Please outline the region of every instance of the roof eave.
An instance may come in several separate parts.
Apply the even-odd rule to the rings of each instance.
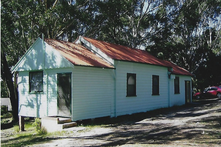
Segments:
[[[172,72],[171,74],[176,75],[189,76],[194,77],[194,75],[190,73],[188,74],[189,73],[185,74],[177,73]]]
[[[117,61],[130,62],[144,64],[156,66],[159,66],[169,68],[173,68],[170,66],[163,65],[155,64],[147,63],[143,62],[139,62],[126,60],[115,59],[113,60]]]

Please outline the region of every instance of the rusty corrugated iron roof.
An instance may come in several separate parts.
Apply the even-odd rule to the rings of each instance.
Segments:
[[[128,47],[105,42],[104,41],[100,41],[93,39],[85,37],[83,37],[84,39],[92,44],[103,52],[111,58],[115,60],[125,61],[136,62],[140,63],[151,64],[155,65],[168,67],[168,65],[162,60],[157,58],[145,51],[139,49],[135,49]]]
[[[97,56],[93,53],[83,46],[79,44],[75,44],[70,42],[63,41],[51,39],[45,39],[45,42],[51,46],[55,49],[64,57],[73,64],[75,65],[88,66],[99,67],[110,68],[114,68],[114,67],[99,57]]]
[[[128,47],[105,42],[104,41],[100,41],[93,39],[85,37],[83,37],[84,39],[92,44],[113,59],[117,60],[134,62],[150,64],[155,65],[168,67],[172,67],[173,69],[172,73],[175,74],[182,75],[193,76],[192,74],[183,68],[180,67],[168,61],[162,60],[157,58],[150,54],[146,51],[135,49]]]

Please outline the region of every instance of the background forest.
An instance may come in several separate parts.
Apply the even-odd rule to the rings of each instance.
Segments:
[[[221,85],[221,0],[10,0],[2,0],[1,3],[1,97],[11,97],[11,99],[15,120],[17,107],[17,91],[15,90],[16,84],[16,73],[11,73],[11,69],[35,40],[43,34],[47,38],[51,38],[69,41],[73,41],[80,35],[117,44],[145,50],[159,58],[171,61],[180,66],[188,70],[196,76],[193,79],[193,88],[202,89],[210,85]]]

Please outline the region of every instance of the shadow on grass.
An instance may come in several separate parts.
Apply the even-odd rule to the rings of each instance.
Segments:
[[[27,135],[17,136],[19,137],[14,137],[10,139],[2,141],[1,142],[2,145],[0,146],[5,147],[9,147],[7,146],[14,147],[18,147],[23,146],[36,144],[38,142],[42,142],[56,139],[58,138],[45,138],[44,136],[36,134],[25,134]]]
[[[2,124],[1,125],[1,130],[8,129],[13,127],[13,122],[8,122],[10,123]]]

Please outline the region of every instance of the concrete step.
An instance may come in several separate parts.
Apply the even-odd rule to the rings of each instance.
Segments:
[[[62,124],[62,128],[65,129],[65,128],[69,128],[77,126],[77,123],[75,122],[68,122],[70,123],[66,123]]]
[[[58,124],[62,124],[71,122],[71,118],[63,118],[59,117],[57,121],[58,121]]]
[[[46,129],[47,131],[48,132],[61,131],[65,128],[69,128],[72,127],[77,126],[77,123],[76,122],[72,122],[71,119],[72,118],[58,117],[54,116],[56,117],[45,117],[41,119],[41,123],[42,127]]]

